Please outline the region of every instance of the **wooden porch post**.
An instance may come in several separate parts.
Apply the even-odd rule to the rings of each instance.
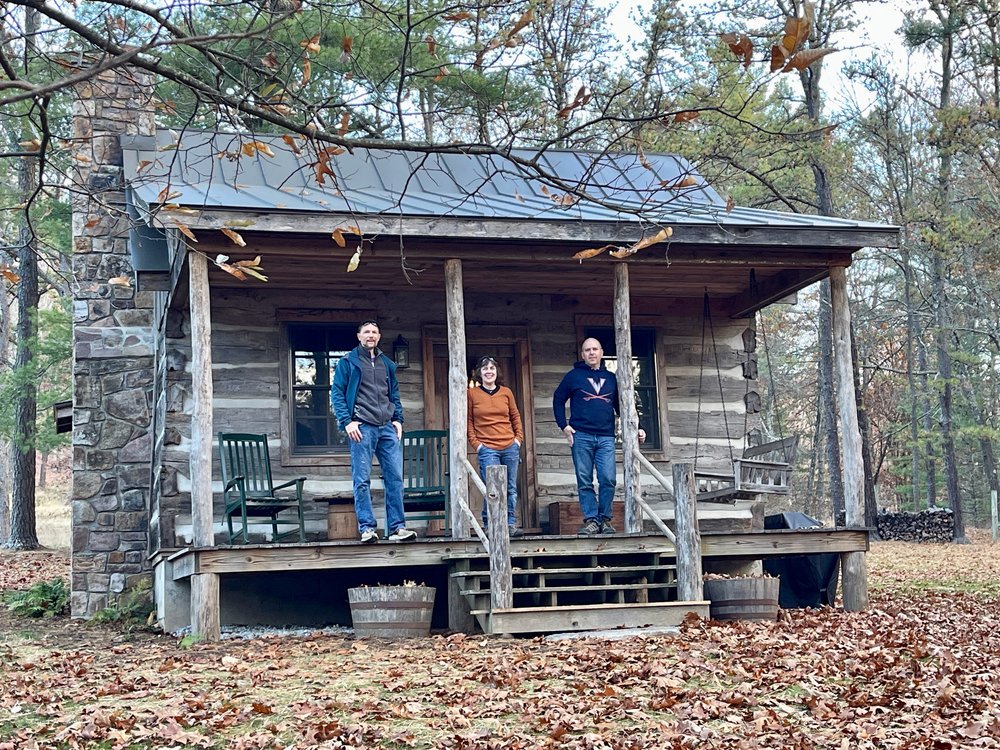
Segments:
[[[674,463],[672,467],[675,502],[675,524],[678,601],[700,601],[704,599],[702,575],[702,561],[700,535],[697,518],[696,488],[693,465],[685,463]]]
[[[833,266],[830,270],[830,282],[833,324],[833,339],[843,467],[843,478],[847,527],[852,528],[865,527],[861,442],[854,384],[850,331],[851,320],[846,281],[846,268]],[[865,552],[849,552],[841,556],[844,609],[848,611],[860,611],[868,606],[868,591]]]
[[[468,504],[468,479],[463,460],[467,451],[467,395],[466,348],[462,264],[458,259],[445,260],[446,312],[449,353],[448,400],[448,419],[450,522],[452,539],[464,539],[470,535],[469,522],[461,510],[460,503]],[[449,627],[456,632],[473,632],[474,622],[468,602],[462,594],[460,580],[449,576],[448,589],[448,609]]]
[[[467,403],[468,375],[466,371],[466,346],[462,265],[461,260],[451,259],[445,262],[447,325],[449,348],[449,421],[447,429],[449,434],[450,508],[450,519],[452,538],[468,538],[470,530],[468,520],[461,511],[460,502],[468,506],[468,480],[463,460],[467,452]]]
[[[191,420],[191,443],[189,455],[193,540],[195,547],[205,547],[214,545],[213,516],[212,466],[213,401],[210,295],[206,257],[200,252],[188,252],[189,274],[189,305],[192,355],[191,362],[193,409]],[[220,639],[220,611],[218,574],[199,573],[192,576],[191,597],[192,633],[203,640],[214,641]]]
[[[642,522],[638,512],[638,498],[641,492],[638,451],[638,419],[635,401],[635,391],[632,376],[632,358],[629,279],[628,265],[622,261],[614,264],[614,320],[621,424],[622,428],[624,481],[625,531],[631,535],[642,531]]]

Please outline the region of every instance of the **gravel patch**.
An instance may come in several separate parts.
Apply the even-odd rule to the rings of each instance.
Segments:
[[[353,636],[354,632],[353,628],[338,626],[331,626],[322,628],[308,627],[287,627],[224,625],[221,629],[221,640],[249,640],[261,638],[282,637],[305,637],[317,635],[340,636]],[[181,638],[191,634],[191,627],[187,626],[169,634]]]
[[[621,640],[629,638],[657,635],[676,635],[680,632],[678,627],[670,626],[657,626],[659,627],[625,628],[610,630],[589,631],[558,633],[545,636],[544,640],[551,641],[579,640],[589,638],[608,640]]]

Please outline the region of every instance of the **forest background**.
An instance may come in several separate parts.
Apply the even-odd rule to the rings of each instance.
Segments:
[[[71,204],[87,192],[75,178],[70,120],[74,91],[107,68],[133,66],[154,76],[159,124],[174,128],[217,128],[286,135],[315,149],[318,180],[325,161],[351,146],[486,154],[574,200],[582,189],[542,170],[539,160],[512,158],[511,147],[542,153],[551,148],[680,153],[733,204],[884,222],[901,227],[900,249],[859,253],[850,271],[857,387],[865,458],[868,522],[878,509],[952,508],[956,540],[964,539],[964,523],[988,524],[990,493],[999,490],[994,447],[1000,425],[1000,277],[997,229],[1000,224],[1000,0],[915,0],[906,4],[826,0],[814,4],[779,0],[687,2],[655,0],[627,26],[591,0],[480,0],[476,2],[365,0],[168,1],[154,7],[124,0],[64,3],[15,0],[0,5],[0,275],[3,285],[0,330],[0,543],[16,548],[35,547],[35,493],[48,453],[68,439],[54,434],[51,405],[71,395]],[[775,304],[758,317],[767,437],[800,434],[799,465],[789,506],[829,521],[843,517],[828,287],[824,282],[799,294],[797,305]],[[903,19],[897,31],[879,23],[881,5]]]

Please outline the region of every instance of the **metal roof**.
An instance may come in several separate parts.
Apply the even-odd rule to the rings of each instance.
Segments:
[[[155,139],[123,135],[125,176],[138,200],[148,206],[166,202],[193,209],[403,217],[426,217],[632,224],[712,225],[725,228],[864,230],[892,234],[896,228],[880,224],[827,217],[736,207],[726,211],[726,202],[683,158],[663,154],[607,153],[548,150],[537,160],[541,170],[570,185],[582,187],[588,198],[573,200],[559,186],[543,183],[525,167],[498,156],[489,156],[358,149],[330,156],[325,160],[334,174],[319,184],[316,173],[323,144],[287,137],[201,131],[177,131],[159,130]],[[535,151],[512,150],[513,157],[530,161]],[[266,144],[268,154],[249,144]]]

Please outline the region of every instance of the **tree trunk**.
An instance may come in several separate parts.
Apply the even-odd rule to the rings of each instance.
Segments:
[[[919,415],[923,410],[918,408],[923,399],[917,386],[916,367],[916,343],[919,333],[916,312],[913,305],[913,272],[908,242],[904,240],[901,248],[904,279],[904,303],[906,310],[907,325],[906,334],[906,370],[908,389],[910,399],[911,487],[911,495],[914,512],[918,507],[918,489],[920,482],[920,465],[922,453],[920,435],[920,424]]]
[[[855,333],[853,323],[850,331],[853,377],[855,388],[858,426],[861,438],[861,450],[863,470],[864,521],[866,526],[872,530],[872,536],[878,538],[876,529],[878,512],[870,438],[870,425],[862,394],[862,386],[861,371],[858,359]]]
[[[925,471],[926,508],[931,509],[937,506],[936,452],[934,442],[934,431],[930,392],[931,387],[928,375],[928,362],[926,346],[921,336],[917,341],[917,366],[921,374],[920,379],[921,384],[919,410],[922,415]]]
[[[822,438],[822,412],[821,403],[817,396],[815,415],[815,422],[809,464],[807,484],[805,510],[807,514],[817,518],[821,516],[820,504],[818,498],[821,480],[820,473],[821,462],[819,459],[819,455]],[[817,377],[819,365],[817,362]]]
[[[836,416],[836,404],[834,390],[832,339],[832,320],[829,281],[825,280],[821,283],[820,296],[820,320],[819,324],[820,372],[818,395],[823,413],[824,429],[824,437],[832,514],[835,526],[843,526],[845,522],[845,507],[841,460],[839,446],[840,442]]]
[[[4,545],[9,536],[10,526],[10,472],[13,447],[7,440],[0,440],[0,545]]]
[[[46,484],[47,462],[50,454],[46,451],[41,454],[38,470],[37,488],[41,489],[45,488]]]
[[[950,143],[940,142],[938,146],[938,194],[940,218],[936,228],[939,246],[932,248],[933,258],[932,270],[934,299],[937,306],[935,343],[938,373],[941,382],[940,407],[940,426],[948,503],[953,513],[954,542],[966,542],[953,433],[953,366],[949,343],[951,336],[950,302],[948,298],[946,285],[947,265],[945,255],[951,246],[952,238],[947,226],[952,213],[951,194],[953,171],[953,160]],[[932,10],[936,13],[944,31],[941,38],[941,83],[939,105],[942,114],[950,110],[953,76],[954,46],[957,10],[932,1]]]
[[[20,392],[15,394],[14,423],[15,436],[12,454],[12,494],[9,532],[6,543],[8,548],[25,550],[38,548],[35,512],[35,442],[37,407],[37,384],[35,378],[28,378]],[[37,334],[37,310],[39,299],[38,268],[34,230],[30,221],[30,208],[39,185],[38,160],[34,155],[20,158],[18,181],[18,187],[23,205],[19,234],[17,303],[18,311],[15,369],[28,371],[33,365],[32,342]],[[25,39],[32,40],[25,48],[25,70],[34,56],[34,42],[39,26],[39,15],[37,9],[25,8]]]
[[[28,379],[15,395],[15,438],[12,453],[12,496],[9,534],[5,545],[14,549],[34,549],[38,547],[35,523],[35,441],[37,406],[37,387],[33,379]],[[39,301],[37,263],[32,229],[25,219],[20,232],[18,303],[17,344],[14,369],[27,370],[34,365],[30,343],[37,333],[35,312]],[[21,195],[29,196],[33,192],[36,179],[33,160],[23,159],[20,180]]]
[[[0,544],[4,543],[8,537],[10,526],[10,502],[11,474],[13,451],[13,446],[8,440],[2,439],[0,443]],[[13,301],[6,295],[0,306],[0,362],[10,362],[9,349],[12,325],[15,315]]]

